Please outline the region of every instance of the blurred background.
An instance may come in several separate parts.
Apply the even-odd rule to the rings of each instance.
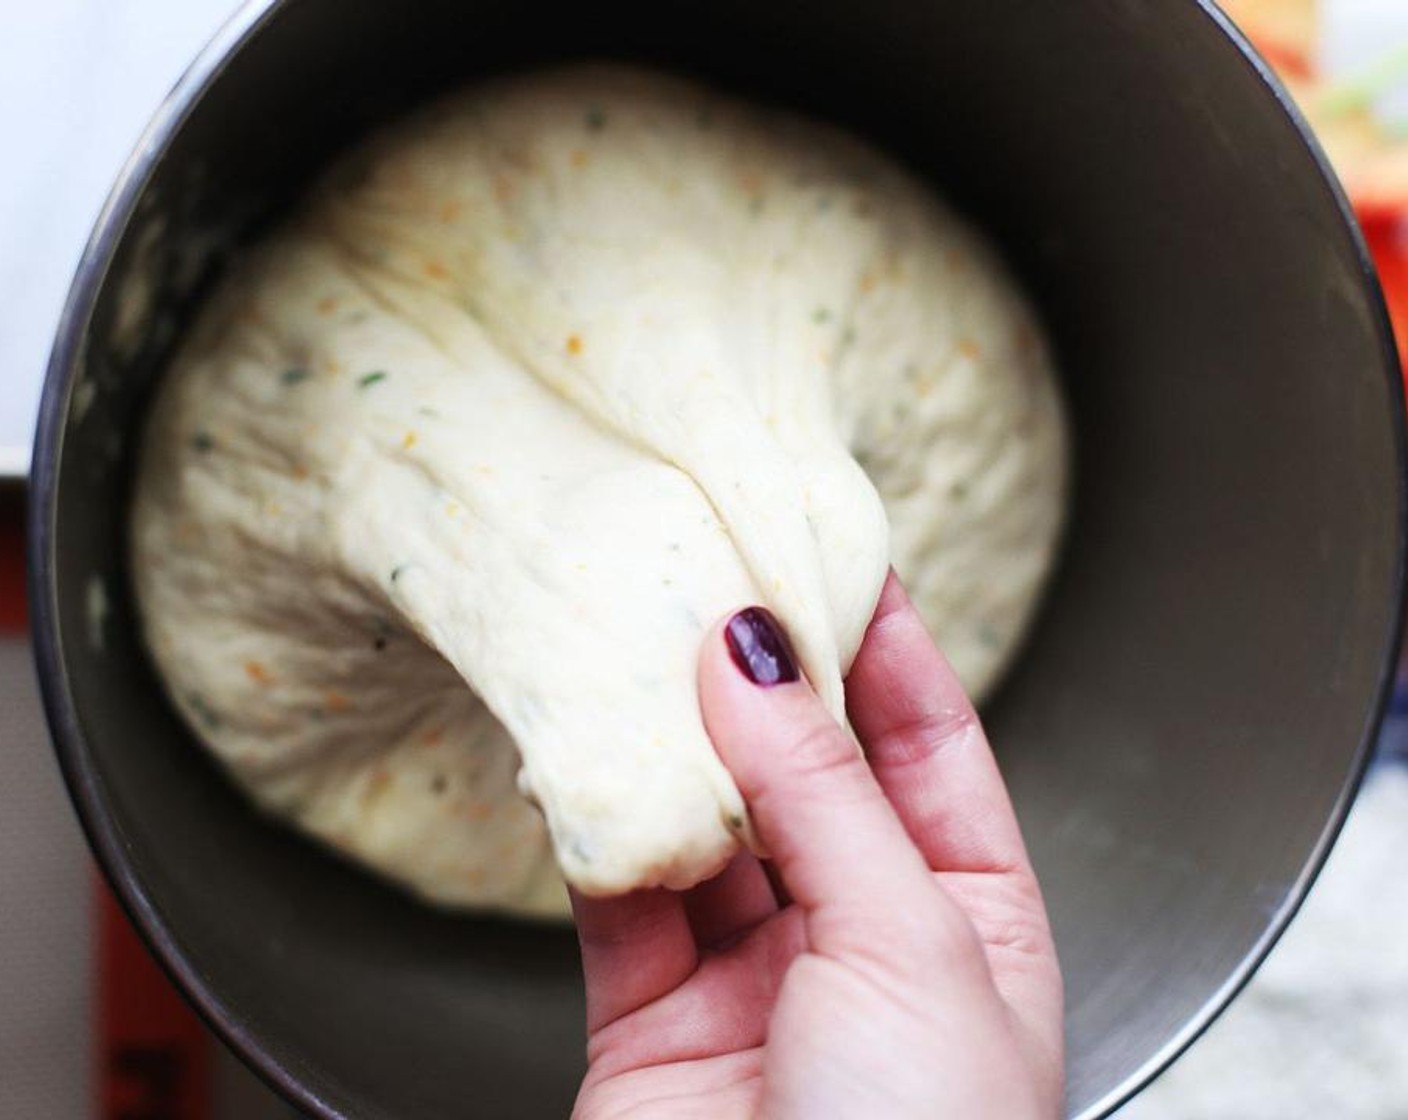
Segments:
[[[107,189],[152,112],[189,60],[235,6],[231,0],[0,0],[0,133],[10,154],[0,184],[0,742],[6,774],[0,794],[0,1116],[34,1120],[282,1120],[292,1115],[205,1034],[148,959],[99,882],[50,756],[24,634],[21,521],[23,485],[44,363],[68,282]],[[1120,1115],[1120,1120],[1408,1120],[1408,847],[1408,674],[1402,682],[1381,740],[1378,758],[1332,859],[1301,915],[1247,990],[1191,1051]],[[1408,0],[1228,0],[1227,9],[1287,81],[1345,183],[1380,267],[1401,340],[1408,340]]]

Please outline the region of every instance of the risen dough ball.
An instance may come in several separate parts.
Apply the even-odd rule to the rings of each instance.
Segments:
[[[970,690],[985,692],[1019,640],[1050,562],[1063,508],[1064,432],[1049,357],[1033,316],[983,241],[902,171],[848,137],[783,113],[753,108],[683,81],[620,68],[576,68],[497,83],[439,103],[342,160],[299,215],[244,260],[211,297],[165,379],[147,431],[133,518],[134,573],[150,649],[188,722],[256,802],[367,865],[438,901],[543,915],[566,912],[562,876],[590,894],[692,884],[714,873],[750,835],[744,805],[703,731],[694,687],[699,641],[716,618],[764,602],[787,624],[810,680],[840,718],[843,679],[893,561]]]

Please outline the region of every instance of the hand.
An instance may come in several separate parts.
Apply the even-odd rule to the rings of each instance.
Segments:
[[[727,1117],[1000,1120],[1050,1120],[1061,1113],[1063,1073],[1061,979],[1041,896],[995,763],[974,710],[892,574],[847,682],[849,718],[866,750],[863,757],[797,674],[784,638],[764,611],[744,612],[710,634],[700,661],[700,697],[708,732],[746,799],[782,898],[757,857],[742,853],[718,877],[682,895],[656,889],[608,900],[573,897],[586,981],[590,1064],[573,1114],[580,1118]]]

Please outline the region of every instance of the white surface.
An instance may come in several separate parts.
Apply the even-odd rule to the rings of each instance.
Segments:
[[[1408,0],[1329,0],[1324,6],[1324,28],[1320,62],[1332,75],[1351,74],[1381,58],[1390,49],[1408,50]],[[1385,99],[1378,107],[1384,118],[1396,124],[1408,123],[1408,81],[1404,82],[1404,88]]]
[[[0,337],[0,476],[26,473],[42,374],[58,314],[90,227],[117,172],[150,116],[192,57],[237,4],[232,0],[0,0],[0,132],[7,148],[6,173],[0,176]]]
[[[1297,920],[1252,983],[1202,1041],[1120,1115],[1120,1120],[1402,1120],[1408,1113],[1408,881],[1402,860],[1408,844],[1408,768],[1398,765],[1377,771],[1364,791],[1320,881]]]

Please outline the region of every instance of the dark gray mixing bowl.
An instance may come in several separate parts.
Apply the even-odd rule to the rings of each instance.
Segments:
[[[987,715],[1053,909],[1069,987],[1070,1113],[1087,1118],[1108,1111],[1186,1044],[1236,991],[1291,916],[1343,818],[1374,735],[1396,639],[1403,543],[1402,401],[1380,294],[1344,202],[1275,83],[1212,9],[1180,0],[809,0],[603,0],[590,4],[493,0],[295,0],[247,7],[198,60],[143,138],[100,220],[73,287],[49,373],[32,479],[32,580],[39,664],[60,759],[92,842],[128,909],[190,998],[248,1061],[316,1117],[549,1117],[567,1112],[582,1064],[577,963],[570,933],[431,912],[256,816],[204,758],[166,704],[137,638],[122,557],[132,449],[153,382],[199,291],[234,243],[281,209],[339,146],[432,90],[506,68],[580,56],[648,59],[851,124],[928,174],[995,233],[1037,297],[1057,342],[1076,427],[1078,484],[1068,550],[1029,650]]]

